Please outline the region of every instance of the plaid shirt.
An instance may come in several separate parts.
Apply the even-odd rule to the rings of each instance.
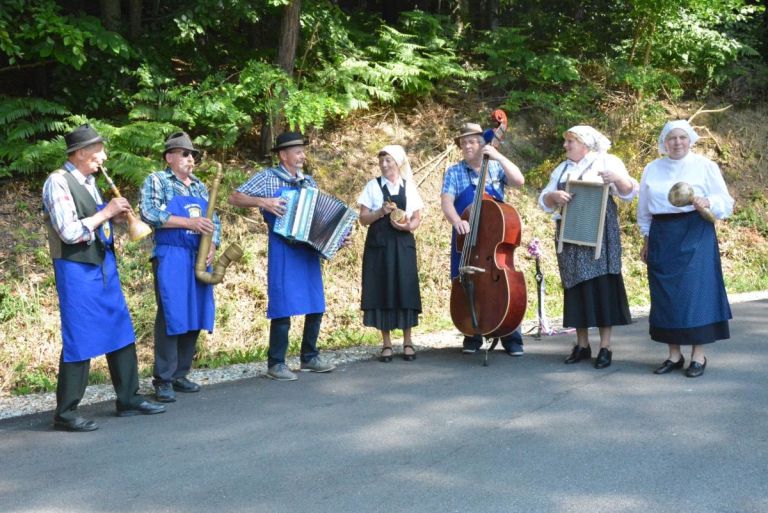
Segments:
[[[443,186],[441,193],[447,193],[457,198],[470,184],[476,186],[479,181],[479,172],[472,169],[463,159],[462,161],[448,168],[445,172]],[[504,190],[507,183],[507,178],[499,162],[494,160],[488,160],[487,179],[486,187],[490,186],[499,193],[502,199],[504,196]]]
[[[159,228],[168,221],[171,216],[166,210],[166,205],[176,196],[189,196],[208,200],[209,196],[205,186],[195,175],[190,175],[192,183],[188,186],[176,177],[170,168],[150,174],[145,180],[141,189],[141,198],[139,207],[141,218],[155,229]],[[212,241],[219,248],[221,240],[221,224],[218,215],[214,213],[212,220],[215,226]]]
[[[89,218],[79,219],[67,180],[64,176],[58,173],[53,173],[46,181],[43,187],[43,203],[44,211],[49,214],[52,226],[63,242],[67,244],[76,244],[82,242],[92,244],[95,239],[94,232],[98,227]],[[70,173],[87,189],[98,205],[103,202],[95,184],[93,175],[85,176],[70,162],[66,161],[61,168]]]
[[[289,175],[287,171],[281,166],[277,166],[256,173],[246,182],[237,189],[237,191],[252,197],[257,197],[270,198],[274,197],[280,188],[297,186],[301,181],[301,185],[308,187],[317,188],[317,184],[311,176],[304,175],[300,172],[292,179],[287,179]]]

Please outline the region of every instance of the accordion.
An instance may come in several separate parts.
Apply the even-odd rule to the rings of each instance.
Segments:
[[[344,240],[351,231],[358,217],[357,213],[339,200],[316,189],[303,187],[298,189],[287,189],[282,192],[280,198],[286,201],[286,212],[282,217],[278,217],[275,221],[273,231],[290,241],[306,243],[318,251],[323,258],[330,259],[335,255]]]

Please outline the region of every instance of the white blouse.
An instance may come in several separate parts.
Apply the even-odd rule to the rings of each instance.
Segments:
[[[633,183],[632,191],[626,194],[621,194],[613,183],[609,186],[609,193],[625,201],[631,201],[638,192],[638,185],[636,180],[630,176],[623,162],[616,156],[606,153],[591,152],[578,162],[567,160],[558,165],[551,174],[549,182],[540,194],[538,202],[541,209],[549,213],[553,213],[552,218],[556,220],[560,218],[559,207],[548,207],[544,201],[545,194],[558,190],[558,183],[566,183],[570,180],[581,180],[590,182],[603,183],[603,179],[597,174],[602,171],[610,170],[619,174]]]
[[[373,211],[380,209],[383,205],[383,195],[380,184],[384,183],[391,195],[397,195],[404,182],[401,177],[395,184],[382,176],[369,180],[357,201],[359,205],[364,206]],[[405,187],[406,205],[406,215],[410,217],[415,211],[424,209],[424,203],[413,180],[408,180]]]
[[[645,237],[649,234],[653,214],[680,213],[694,211],[694,206],[674,207],[668,200],[668,192],[676,182],[687,182],[693,187],[695,196],[706,197],[710,203],[710,209],[717,219],[724,219],[732,214],[734,201],[728,191],[718,165],[706,157],[693,153],[688,153],[684,158],[676,160],[666,157],[655,160],[646,166],[641,179],[637,215],[637,221],[641,232]]]

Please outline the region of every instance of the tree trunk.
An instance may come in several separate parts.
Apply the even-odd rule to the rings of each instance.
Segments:
[[[300,33],[301,0],[290,0],[288,5],[284,8],[281,26],[281,31],[276,64],[286,72],[289,76],[293,76],[296,54]],[[262,125],[260,147],[263,155],[267,154],[276,135],[283,131],[284,119],[282,112],[277,112],[274,117],[266,115]]]
[[[99,0],[102,25],[108,30],[118,32],[121,24],[121,5],[120,0]]]
[[[284,9],[281,27],[280,41],[278,49],[277,64],[290,75],[292,76],[295,62],[295,57],[300,34],[300,22],[301,0],[290,0],[289,4]]]
[[[135,40],[142,35],[142,20],[143,0],[129,0],[129,33],[131,40]]]

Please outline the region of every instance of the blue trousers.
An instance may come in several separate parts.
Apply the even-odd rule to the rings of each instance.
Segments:
[[[285,359],[289,344],[289,332],[291,324],[291,317],[285,317],[281,318],[271,319],[268,356],[268,366],[271,367],[276,364],[285,363]],[[318,355],[317,344],[323,313],[306,314],[304,324],[301,348],[301,361],[306,362]]]
[[[521,329],[519,326],[512,334],[500,338],[500,341],[505,351],[509,351],[511,342],[523,345]],[[463,342],[463,348],[479,350],[483,343],[483,337],[478,335],[471,337],[465,336]]]

